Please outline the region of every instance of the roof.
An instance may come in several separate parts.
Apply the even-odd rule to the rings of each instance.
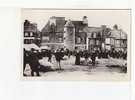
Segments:
[[[65,17],[56,17],[55,16],[56,20],[55,32],[63,32],[64,30],[64,26],[66,22],[65,21]],[[41,33],[48,35],[51,31],[51,27],[49,21],[47,23],[41,31],[43,32]]]
[[[83,30],[87,33],[100,32],[103,30],[101,27],[85,27]]]
[[[83,21],[73,21],[71,22],[75,25],[74,26],[78,27],[76,26],[82,27],[80,26],[84,26]]]
[[[64,27],[67,21],[66,19],[65,21],[65,17],[56,17],[55,16],[56,20],[55,32],[60,32],[60,33],[64,32]],[[45,26],[41,31],[43,34],[47,35],[51,32],[51,28],[49,22],[48,20],[48,22]],[[73,25],[77,28],[81,28],[79,27],[83,28],[84,26],[83,21],[71,21]]]
[[[127,35],[124,31],[120,30],[111,30],[110,33],[111,33],[110,37],[113,37],[117,39],[127,39]]]
[[[63,32],[64,30],[64,26],[66,22],[64,17],[64,20],[63,17],[58,17],[60,18],[56,19],[56,32]]]
[[[46,33],[49,33],[49,23],[48,21],[46,25],[45,25],[41,31],[44,35],[44,32],[47,36],[48,34]]]

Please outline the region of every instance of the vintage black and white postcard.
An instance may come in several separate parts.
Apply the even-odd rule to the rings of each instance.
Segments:
[[[130,23],[131,17],[131,9],[32,9],[28,9],[22,9],[21,13],[22,27],[22,54],[23,58],[21,71],[21,75],[24,79],[28,79],[32,78],[33,79],[37,78],[45,80],[67,80],[91,81],[95,80],[106,81],[123,81],[130,80],[130,51],[131,21]]]

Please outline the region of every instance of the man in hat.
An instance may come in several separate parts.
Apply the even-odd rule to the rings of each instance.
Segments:
[[[29,52],[24,49],[23,48],[24,52],[24,53],[23,57],[24,55],[23,60],[23,75],[26,76],[28,76],[24,73],[26,66],[26,64],[29,64],[29,53],[28,55]]]
[[[40,76],[39,71],[39,65],[40,65],[38,61],[37,52],[34,48],[32,48],[29,56],[30,60],[29,58],[29,63],[31,70],[31,76],[34,76],[34,72],[36,72],[36,75],[39,76]]]
[[[60,70],[61,70],[61,60],[63,59],[63,55],[62,51],[59,50],[61,49],[57,49],[56,54],[55,52],[55,57]]]

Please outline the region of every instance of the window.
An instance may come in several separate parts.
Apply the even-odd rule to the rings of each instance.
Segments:
[[[120,40],[115,40],[115,45],[116,47],[120,47]]]
[[[60,36],[58,39],[58,42],[62,42],[62,38]]]
[[[29,33],[25,32],[24,35],[26,37],[30,36],[29,35]]]
[[[30,32],[30,36],[32,37],[33,36],[33,32]]]
[[[43,37],[42,38],[43,42],[49,42],[49,36],[45,36]]]
[[[114,45],[115,41],[114,38],[111,38],[111,45]]]
[[[96,34],[98,33],[94,33],[93,36],[95,38],[96,38]]]
[[[96,45],[100,45],[100,41],[98,40],[96,40]]]
[[[30,39],[30,43],[33,43],[35,41],[32,39]]]
[[[24,39],[24,44],[30,44],[30,39]]]
[[[111,42],[111,38],[106,38],[105,40],[105,44],[110,44]]]
[[[81,43],[81,38],[79,37],[77,37],[77,43]]]
[[[93,39],[89,39],[89,45],[95,45],[95,40]]]

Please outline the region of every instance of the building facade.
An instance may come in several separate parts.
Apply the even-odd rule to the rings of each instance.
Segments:
[[[108,50],[115,49],[117,51],[121,51],[119,50],[123,51],[127,50],[127,35],[122,29],[118,29],[118,26],[114,25],[113,29],[108,33],[111,34],[107,37],[106,38],[105,45],[107,50],[108,48]]]
[[[63,43],[64,30],[64,26],[66,22],[65,21],[65,17],[57,17],[54,16],[50,17],[50,18],[47,23],[43,28],[41,31],[42,36],[41,41],[41,46],[45,46],[46,45],[51,47],[52,49],[61,48],[64,46]]]
[[[41,36],[40,32],[37,28],[37,24],[35,23],[30,23],[30,21],[26,20],[25,19],[24,26],[24,44],[30,44],[34,43],[38,45],[40,45],[41,41]]]
[[[94,49],[99,50],[103,50],[107,49],[110,50],[114,48],[117,49],[126,49],[127,47],[127,34],[117,29],[117,26],[115,26],[115,29],[111,29],[105,26],[106,25],[101,25],[101,27],[89,27],[88,25],[88,21],[86,16],[83,17],[82,20],[76,21],[69,20],[65,20],[65,17],[58,17],[52,16],[49,20],[48,22],[42,30],[41,33],[42,34],[41,45],[42,46],[46,45],[52,47],[50,48],[55,49],[65,47],[69,49],[69,50],[73,50],[76,48],[83,50],[88,49],[91,53]]]
[[[77,47],[81,49],[86,49],[86,35],[87,35],[85,31],[83,29],[88,26],[87,19],[87,17],[85,16],[82,21],[77,21],[65,20],[65,17],[56,17],[54,16],[50,18],[48,22],[42,30],[41,33],[42,31],[42,40],[41,45],[45,46],[43,45],[51,46],[51,48],[55,48],[66,47],[73,50],[73,48]],[[53,22],[52,20],[53,18]]]

